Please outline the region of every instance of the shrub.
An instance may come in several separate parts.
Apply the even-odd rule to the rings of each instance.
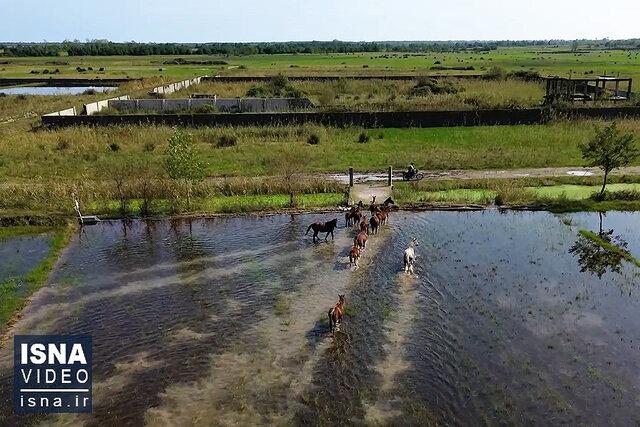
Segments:
[[[26,98],[28,98],[26,94],[19,94],[18,96],[17,94],[17,99],[23,101],[28,99]]]
[[[268,97],[269,95],[268,90],[263,86],[252,86],[247,90],[246,95],[246,96],[251,97],[261,98]]]
[[[378,135],[378,139],[380,140],[384,139],[384,135],[383,132],[380,132]]]
[[[506,72],[500,67],[493,67],[485,74],[484,78],[490,80],[498,80],[505,79],[506,75]]]
[[[97,94],[97,91],[95,89],[91,88],[89,89],[85,89],[87,90],[83,91],[83,95],[93,95]]]
[[[104,67],[100,67],[99,70],[100,72],[104,72],[105,70],[105,68]]]
[[[369,134],[368,136],[365,132],[361,132],[359,136],[358,141],[360,143],[368,143],[370,139]]]
[[[57,144],[55,149],[59,151],[62,151],[68,149],[69,145],[68,141],[64,140],[60,140]]]
[[[155,144],[152,142],[146,142],[143,148],[144,151],[147,152],[153,152],[155,149]]]
[[[210,114],[217,113],[219,109],[214,105],[206,104],[198,107],[194,109],[193,110],[194,113],[206,114]]]
[[[38,74],[41,73],[37,70],[32,70],[31,69],[30,74]]]
[[[120,147],[118,143],[112,142],[114,143],[109,144],[109,148],[110,148],[112,152],[116,152],[119,151]]]
[[[217,143],[217,147],[220,148],[235,146],[237,143],[237,137],[233,135],[221,135],[218,139]]]
[[[80,73],[88,71],[86,69],[78,66],[76,69],[76,71]]]
[[[459,89],[450,82],[446,80],[440,83],[438,80],[430,78],[420,78],[415,86],[411,90],[411,96],[424,96],[432,94],[454,94],[459,92]]]
[[[320,137],[317,134],[313,133],[308,137],[307,143],[311,145],[318,145],[320,141]]]
[[[89,71],[93,71],[93,69],[90,65],[88,68]]]
[[[520,70],[513,72],[509,73],[508,76],[510,78],[521,80],[529,82],[533,81],[537,81],[541,79],[541,75],[537,71],[525,70]]]
[[[45,74],[49,74],[49,70],[48,69],[44,69],[42,73]]]

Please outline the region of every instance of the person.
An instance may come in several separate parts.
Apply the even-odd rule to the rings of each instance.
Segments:
[[[411,164],[409,166],[406,174],[408,179],[412,178],[417,172],[416,167],[415,169],[414,164],[412,161]]]

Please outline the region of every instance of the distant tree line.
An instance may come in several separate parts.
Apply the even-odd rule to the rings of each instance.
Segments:
[[[416,41],[398,42],[351,42],[337,41],[264,42],[250,43],[150,43],[128,42],[121,43],[98,40],[84,42],[76,41],[67,41],[59,43],[0,43],[0,56],[57,56],[61,55],[78,56],[111,56],[130,55],[134,56],[155,55],[189,55],[194,54],[225,55],[284,54],[325,53],[390,52],[448,52],[469,50],[474,51],[488,51],[503,47],[549,46],[559,47],[564,46],[575,50],[579,48],[640,49],[640,39],[622,40],[577,40],[573,41],[557,40],[505,41],[447,41],[425,42]]]

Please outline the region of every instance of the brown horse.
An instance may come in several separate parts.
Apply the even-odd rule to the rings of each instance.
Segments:
[[[326,232],[325,238],[325,242],[327,239],[329,234],[331,234],[333,240],[334,238],[334,230],[337,226],[337,219],[332,220],[324,223],[318,222],[311,224],[306,231],[305,236],[306,236],[312,228],[314,232],[313,237],[313,241],[315,244],[319,232]]]
[[[360,223],[360,231],[365,231],[368,235],[369,233],[369,222],[367,218],[363,215],[362,221]]]
[[[360,256],[360,250],[358,246],[354,244],[350,251],[349,257],[350,263],[351,265],[355,265],[357,268],[357,263]]]
[[[365,249],[367,240],[368,240],[368,235],[365,231],[361,231],[354,239],[354,246],[356,245],[361,249]]]
[[[339,295],[339,301],[335,304],[333,308],[330,309],[328,313],[330,329],[333,335],[337,329],[339,332],[339,326],[342,324],[342,320],[345,312],[345,295]]]
[[[390,210],[390,206],[386,205],[378,212],[376,214],[377,220],[378,218],[379,225],[385,225],[387,221],[389,216]]]
[[[376,194],[372,196],[372,201],[369,208],[371,214],[373,214],[378,211],[378,206],[375,202],[376,198]]]

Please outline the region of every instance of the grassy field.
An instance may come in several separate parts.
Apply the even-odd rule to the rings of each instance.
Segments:
[[[412,160],[419,169],[434,170],[461,169],[491,169],[563,166],[579,166],[583,164],[577,144],[592,136],[594,126],[605,124],[597,121],[568,121],[545,125],[476,127],[396,129],[327,128],[316,126],[269,128],[214,128],[190,129],[202,157],[207,162],[207,176],[239,176],[278,175],[277,159],[283,156],[294,156],[306,172],[345,172],[350,166],[359,171],[382,171],[389,165],[404,169]],[[99,128],[82,127],[28,132],[11,128],[0,128],[0,178],[11,181],[25,179],[107,179],[129,168],[156,171],[162,168],[168,139],[172,131],[169,127],[116,126]],[[620,121],[620,127],[640,137],[640,120]],[[229,137],[235,145],[219,148],[222,135]],[[313,133],[321,139],[319,145],[310,145],[306,142]],[[362,132],[370,137],[367,143],[358,143]]]
[[[291,75],[332,74],[430,73],[447,74],[481,73],[493,67],[501,67],[507,70],[535,70],[544,75],[579,76],[608,73],[640,78],[640,59],[638,51],[602,50],[567,52],[565,48],[517,47],[485,52],[417,53],[300,54],[294,55],[262,55],[235,57],[219,56],[190,56],[186,59],[197,61],[224,60],[228,65],[212,66],[163,64],[179,56],[104,57],[10,58],[0,58],[0,77],[35,77],[29,72],[60,69],[56,77],[85,77],[89,78],[112,77],[148,77],[159,76],[175,79],[186,78],[204,74],[215,75],[219,74],[272,75],[280,72]],[[438,70],[431,67],[474,67],[473,71]],[[76,72],[77,67],[98,69],[104,68],[103,72],[96,71]]]
[[[311,99],[321,110],[338,111],[342,110],[357,111],[464,110],[483,108],[535,107],[541,105],[545,93],[542,84],[513,79],[490,80],[446,78],[433,83],[433,91],[429,89],[421,93],[418,84],[414,81],[369,80],[365,81],[353,80],[342,80],[330,82],[306,81],[291,81],[288,85],[291,90]],[[186,98],[193,94],[206,94],[232,98],[250,96],[252,90],[268,91],[269,85],[246,82],[231,83],[205,82],[171,94],[169,98]]]

